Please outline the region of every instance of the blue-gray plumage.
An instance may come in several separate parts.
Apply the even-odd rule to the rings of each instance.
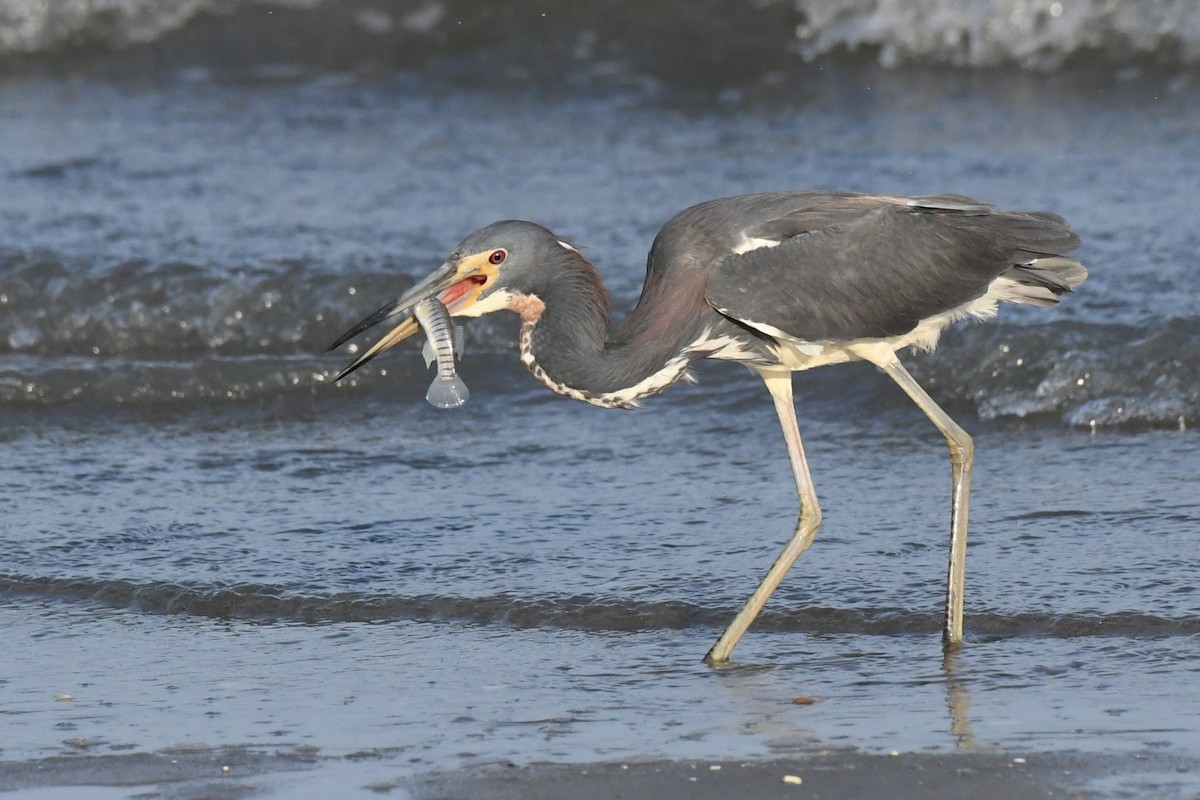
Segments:
[[[944,640],[950,647],[961,641],[963,579],[973,444],[969,436],[924,392],[894,355],[902,347],[934,348],[941,330],[958,318],[992,316],[999,301],[1051,306],[1086,278],[1084,267],[1067,256],[1080,242],[1063,218],[1046,212],[1011,212],[955,194],[913,198],[836,192],[783,192],[718,199],[687,208],[665,224],[651,247],[642,297],[622,326],[613,330],[609,295],[593,266],[571,242],[532,222],[500,221],[468,235],[437,271],[347,331],[330,349],[385,320],[397,320],[395,328],[338,374],[337,380],[416,331],[412,308],[423,299],[436,296],[453,315],[476,316],[506,309],[521,315],[520,358],[537,378],[557,392],[601,406],[626,408],[688,376],[689,363],[704,357],[740,362],[763,377],[779,414],[801,504],[801,515],[793,537],[752,596],[708,654],[709,662],[723,662],[796,558],[809,546],[821,521],[820,510],[802,446],[792,401],[791,373],[833,363],[866,359],[888,374],[934,422],[951,446],[953,505]]]

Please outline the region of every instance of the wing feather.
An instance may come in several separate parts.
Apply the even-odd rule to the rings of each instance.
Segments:
[[[953,194],[907,200],[900,198],[875,198],[875,203],[860,202],[856,208],[811,209],[755,224],[752,235],[785,238],[779,245],[725,257],[709,277],[704,299],[720,313],[747,324],[768,326],[801,341],[832,341],[899,336],[912,330],[923,319],[949,311],[984,295],[995,278],[1036,256],[1057,256],[1078,246],[1078,239],[1062,219],[1052,214],[1007,212]]]

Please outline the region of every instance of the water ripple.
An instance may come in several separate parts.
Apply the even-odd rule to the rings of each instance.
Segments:
[[[594,631],[637,631],[699,627],[717,629],[728,622],[736,608],[707,608],[681,601],[644,602],[584,595],[551,595],[531,598],[502,594],[478,597],[423,595],[409,597],[341,592],[327,596],[293,594],[277,586],[248,584],[226,586],[103,579],[56,578],[1,575],[0,596],[93,604],[151,614],[181,614],[201,617],[302,623],[369,622],[456,620],[479,625],[503,625],[521,628],[554,628]],[[1200,634],[1200,617],[1171,618],[1136,612],[1055,615],[1039,613],[1002,614],[983,612],[967,616],[968,638],[1054,637],[1065,638],[1085,636],[1156,637]],[[935,614],[895,608],[850,608],[810,607],[780,612],[765,611],[755,622],[755,630],[817,634],[853,634],[890,635],[937,632],[941,619]]]

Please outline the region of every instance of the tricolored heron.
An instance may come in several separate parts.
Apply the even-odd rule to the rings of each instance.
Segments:
[[[520,358],[536,378],[558,393],[606,408],[628,408],[688,376],[690,362],[704,357],[742,363],[762,377],[772,397],[781,424],[802,510],[794,533],[763,580],[706,656],[710,663],[723,663],[793,563],[811,545],[822,516],[803,448],[792,398],[792,372],[861,359],[875,365],[899,385],[949,442],[952,475],[951,540],[943,635],[947,647],[961,642],[966,544],[973,449],[971,437],[935,403],[899,362],[896,351],[906,347],[933,349],[943,328],[959,318],[990,318],[1001,301],[1050,307],[1087,277],[1081,263],[1065,256],[1080,240],[1061,216],[1045,212],[1012,212],[956,194],[904,197],[836,192],[784,192],[724,198],[698,204],[676,215],[659,231],[649,254],[644,288],[636,306],[620,329],[612,330],[609,295],[592,264],[569,241],[530,221],[500,221],[468,235],[439,269],[347,331],[329,349],[388,319],[400,323],[337,375],[338,380],[418,330],[412,308],[434,295],[456,316],[477,316],[506,309],[521,315]]]

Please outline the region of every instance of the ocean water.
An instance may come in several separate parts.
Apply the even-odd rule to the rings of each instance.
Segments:
[[[1194,15],[1185,4],[1153,3],[1139,20],[1101,4],[1019,4],[1027,18],[991,2],[955,18],[935,0],[924,5],[936,39],[890,3],[723,5],[729,25],[706,32],[707,16],[653,17],[631,32],[599,11],[544,23],[533,5],[503,5],[484,18],[451,4],[205,3],[163,11],[154,3],[0,5],[0,549],[0,759],[13,764],[66,755],[248,751],[286,755],[285,776],[246,777],[262,794],[296,792],[318,778],[344,791],[469,764],[657,757],[750,759],[831,748],[1200,753],[1198,546],[1200,542],[1200,322],[1194,194],[1200,179],[1200,99]],[[949,477],[944,442],[886,379],[857,364],[797,376],[797,407],[826,521],[725,670],[699,661],[790,535],[798,511],[778,426],[761,382],[734,365],[701,365],[699,386],[675,386],[637,411],[603,411],[550,394],[517,363],[513,319],[469,320],[462,374],[473,394],[462,410],[438,412],[422,400],[430,378],[415,346],[398,348],[335,386],[330,379],[353,356],[322,351],[341,331],[435,267],[470,230],[499,218],[533,218],[586,247],[624,310],[633,307],[653,233],[689,203],[742,192],[820,187],[911,194],[957,191],[1008,207],[1055,210],[1075,224],[1090,279],[1056,309],[1005,309],[996,321],[948,330],[937,353],[904,356],[915,375],[977,439],[964,649],[943,659],[938,633],[948,535]],[[695,63],[695,48],[644,42],[675,25],[706,33],[712,63]],[[542,24],[567,25],[578,35],[534,49],[518,45]],[[1185,774],[1164,791],[1196,792]]]

